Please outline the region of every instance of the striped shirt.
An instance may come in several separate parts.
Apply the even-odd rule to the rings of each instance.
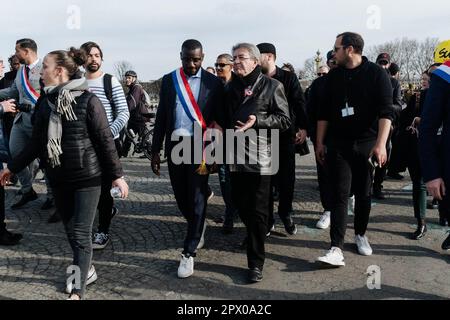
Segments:
[[[128,106],[123,89],[116,77],[112,77],[112,96],[115,108],[115,111],[113,112],[111,105],[108,99],[107,99],[104,87],[104,73],[102,76],[96,79],[87,79],[88,85],[92,93],[93,93],[99,98],[103,105],[105,109],[108,121],[112,134],[115,139],[119,138],[120,131],[125,128],[128,122],[130,116]]]

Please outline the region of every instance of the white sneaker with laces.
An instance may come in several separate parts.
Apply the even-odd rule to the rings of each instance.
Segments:
[[[328,229],[330,225],[331,221],[330,215],[331,217],[331,212],[327,211],[325,211],[320,219],[317,223],[316,227],[319,229]]]
[[[198,250],[203,248],[205,243],[205,235],[206,225],[206,221],[205,221],[203,229],[201,238],[199,243],[197,247],[197,251]]]
[[[178,270],[178,277],[182,279],[184,279],[189,277],[193,275],[194,271],[194,260],[192,256],[191,256],[187,258],[183,253],[181,259],[180,264]]]
[[[370,245],[367,237],[365,236],[356,235],[355,238],[355,242],[357,246],[359,254],[365,256],[370,256],[372,255],[373,251]]]
[[[91,284],[96,281],[98,277],[95,269],[94,265],[91,265],[91,267],[88,273],[88,276],[86,282],[86,286]],[[66,287],[65,291],[67,294],[71,294],[74,287],[74,283],[72,282],[68,282],[70,283],[66,283]]]
[[[345,266],[344,257],[341,249],[337,247],[332,247],[327,253],[324,257],[320,257],[315,261],[320,262],[329,265],[338,267],[343,266]]]

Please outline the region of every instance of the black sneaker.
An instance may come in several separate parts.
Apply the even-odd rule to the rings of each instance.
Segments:
[[[22,195],[21,199],[16,203],[11,206],[11,209],[15,210],[21,208],[29,202],[32,201],[36,200],[38,197],[36,193],[32,188],[28,193]]]
[[[427,209],[434,210],[438,209],[439,208],[439,204],[438,200],[433,199],[433,200],[427,203]]]
[[[93,250],[101,250],[105,248],[108,244],[110,242],[110,238],[109,234],[103,233],[95,233],[93,239],[93,241],[92,246]]]
[[[419,224],[416,231],[413,233],[412,238],[414,240],[419,240],[424,237],[427,231],[427,226],[424,224]]]
[[[450,234],[449,234],[449,236],[447,238],[442,244],[441,248],[444,250],[449,251],[450,249]],[[450,230],[448,231],[446,232],[448,233],[450,233],[450,231]]]
[[[0,232],[0,245],[5,246],[13,246],[19,244],[20,240],[24,237],[20,234],[15,234],[10,232],[6,230]]]
[[[296,226],[290,214],[286,219],[282,219],[285,229],[288,234],[292,236],[293,235],[297,234],[298,231]]]
[[[261,271],[260,269],[255,267],[256,268],[253,268],[249,269],[248,276],[248,281],[251,283],[257,283],[262,281],[263,279],[262,269]]]
[[[41,210],[48,210],[54,207],[53,199],[47,198],[43,205],[42,204]]]

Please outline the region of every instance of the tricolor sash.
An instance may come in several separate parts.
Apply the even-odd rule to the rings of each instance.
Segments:
[[[448,61],[446,62],[432,73],[442,78],[449,83],[450,83],[450,61]]]
[[[24,65],[21,70],[21,79],[22,85],[27,96],[33,104],[36,104],[38,99],[40,96],[40,95],[31,85],[28,78],[26,71],[26,67]]]
[[[190,119],[193,123],[197,122],[202,128],[204,131],[206,128],[206,123],[202,115],[199,105],[195,99],[189,84],[186,76],[182,68],[176,70],[172,73],[172,77],[176,91],[178,97],[182,105],[185,112]]]

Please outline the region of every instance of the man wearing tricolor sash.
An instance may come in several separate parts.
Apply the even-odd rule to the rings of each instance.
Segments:
[[[435,63],[443,63],[438,69],[433,72],[421,119],[419,140],[420,156],[424,180],[427,186],[428,192],[432,195],[434,199],[443,200],[447,205],[450,204],[450,56],[439,56],[437,52]],[[450,235],[442,244],[442,250],[450,250]],[[442,128],[442,138],[438,138],[437,132]],[[450,221],[449,211],[447,213],[447,221]]]
[[[202,46],[198,40],[188,40],[183,43],[181,54],[182,67],[163,77],[160,95],[160,102],[158,107],[152,147],[153,156],[152,163],[152,170],[156,175],[160,176],[160,154],[165,139],[165,151],[168,156],[168,167],[171,182],[179,209],[187,221],[188,227],[178,273],[178,278],[188,278],[194,273],[194,260],[197,250],[203,248],[208,190],[208,172],[203,158],[194,157],[194,149],[200,142],[200,149],[202,144],[202,135],[195,137],[194,132],[203,132],[216,121],[221,122],[219,114],[223,108],[223,84],[218,78],[204,70],[201,65],[204,57]],[[190,161],[179,164],[174,158],[180,155],[172,152],[181,140],[187,143],[188,148],[182,150],[184,159],[189,148],[192,156],[188,156]]]
[[[15,80],[11,87],[6,89],[0,90],[0,100],[11,98],[16,100],[17,108],[19,112],[15,118],[10,139],[10,151],[13,158],[18,156],[24,150],[31,139],[32,131],[32,124],[31,119],[34,112],[34,108],[40,96],[40,74],[42,67],[42,61],[38,58],[36,42],[31,39],[21,39],[16,42],[16,55],[22,65],[19,70]],[[37,193],[32,189],[33,174],[37,168],[37,160],[17,175],[22,186],[21,190],[22,196],[20,200],[12,206],[12,209],[18,209],[27,203],[37,199]]]

